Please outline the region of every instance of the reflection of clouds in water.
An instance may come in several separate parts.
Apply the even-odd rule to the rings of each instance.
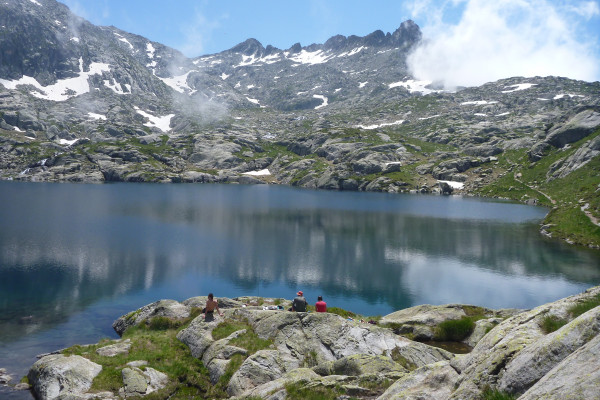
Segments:
[[[444,258],[432,258],[416,257],[401,271],[404,288],[414,296],[414,304],[422,304],[426,303],[435,304],[461,303],[485,306],[491,308],[518,308],[526,304],[541,305],[586,289],[590,285],[571,283],[560,277],[553,277],[547,278],[532,276],[524,277],[518,274],[510,275],[479,268],[478,266],[465,264],[454,259]]]

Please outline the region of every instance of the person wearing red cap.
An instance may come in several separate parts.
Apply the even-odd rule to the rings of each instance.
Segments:
[[[306,312],[307,310],[307,302],[303,295],[303,291],[298,291],[297,293],[297,297],[294,298],[292,304],[292,311],[302,312]]]

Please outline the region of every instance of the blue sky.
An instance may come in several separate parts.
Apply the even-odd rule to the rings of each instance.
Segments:
[[[558,75],[591,81],[600,79],[600,0],[378,0],[370,2],[354,0],[320,0],[298,1],[265,0],[259,1],[237,0],[226,1],[182,0],[162,1],[148,0],[63,0],[75,13],[99,25],[113,25],[123,30],[141,35],[175,48],[192,57],[226,50],[249,38],[256,38],[264,45],[270,44],[285,50],[297,42],[306,45],[323,42],[335,34],[363,36],[378,29],[391,33],[406,19],[414,19],[430,40],[429,47],[413,59],[415,71],[424,78],[433,78],[447,70],[454,75],[463,75],[456,80],[458,85],[472,74],[469,65],[476,71],[494,69],[494,74],[521,75]],[[431,64],[442,64],[436,71]],[[477,78],[484,81],[494,76]]]

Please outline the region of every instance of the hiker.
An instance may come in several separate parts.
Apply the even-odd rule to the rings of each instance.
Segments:
[[[327,306],[325,301],[324,303],[322,296],[318,296],[318,300],[315,305],[316,312],[327,312]]]
[[[213,315],[215,308],[219,314],[219,316],[223,316],[223,315],[220,311],[218,304],[218,301],[214,299],[213,293],[209,293],[205,308],[203,310],[204,315],[204,319],[207,323],[214,320],[214,315]]]
[[[291,311],[304,312],[308,311],[307,310],[307,302],[303,295],[303,291],[298,291],[297,293],[297,297],[294,298],[292,302],[292,306]]]

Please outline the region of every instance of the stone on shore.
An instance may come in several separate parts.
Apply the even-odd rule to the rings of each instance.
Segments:
[[[377,400],[421,399],[436,400],[446,400],[454,390],[456,381],[458,380],[459,375],[450,365],[448,361],[442,361],[424,366],[406,375],[399,379],[386,390]]]
[[[97,354],[108,357],[113,357],[120,354],[128,354],[131,347],[131,343],[130,339],[125,339],[127,340],[119,341],[116,343],[99,348],[96,351]]]
[[[78,395],[87,392],[91,386],[93,379],[102,371],[102,366],[76,355],[69,356],[59,355],[49,355],[39,360],[33,365],[28,374],[28,378],[37,399],[42,400],[52,400],[63,395]]]

